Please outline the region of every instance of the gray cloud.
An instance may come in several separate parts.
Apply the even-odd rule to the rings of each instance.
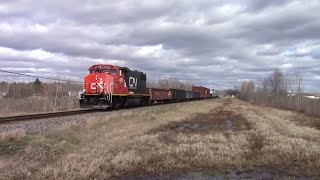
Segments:
[[[19,72],[36,74],[40,75],[72,77],[80,79],[87,73],[87,68],[96,63],[109,63],[128,67],[146,72],[149,79],[155,79],[163,77],[173,77],[213,88],[231,88],[245,80],[254,80],[262,78],[271,72],[273,68],[281,68],[285,73],[290,74],[299,71],[303,73],[307,91],[316,91],[320,84],[319,79],[320,35],[320,25],[319,14],[320,2],[315,0],[307,1],[298,0],[292,1],[258,1],[254,0],[244,1],[237,1],[233,0],[223,1],[218,0],[214,1],[202,0],[194,2],[180,0],[158,1],[138,1],[134,0],[106,1],[102,0],[86,1],[73,0],[69,1],[61,1],[45,0],[36,3],[30,0],[0,1],[0,63],[1,69],[15,70]]]

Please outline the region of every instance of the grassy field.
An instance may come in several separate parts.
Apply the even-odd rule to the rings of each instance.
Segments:
[[[61,97],[57,98],[56,103],[55,102],[54,98],[46,97],[42,97],[40,98],[15,98],[17,99],[11,98],[0,98],[0,117],[3,116],[21,115],[47,112],[51,112],[69,110],[75,109],[79,108],[79,101],[78,97]]]
[[[282,110],[261,106],[255,106],[243,101],[235,99],[219,99],[207,100],[158,106],[145,109],[136,109],[111,112],[110,116],[102,118],[91,118],[84,124],[71,124],[62,128],[53,130],[36,135],[27,135],[21,130],[0,134],[0,179],[46,179],[90,179],[159,177],[161,176],[169,178],[186,175],[192,178],[207,177],[229,177],[240,176],[244,174],[251,176],[264,174],[281,177],[320,177],[320,142],[319,119],[306,116],[295,112]]]

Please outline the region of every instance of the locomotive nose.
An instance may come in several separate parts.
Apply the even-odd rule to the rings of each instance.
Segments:
[[[88,75],[85,79],[85,90],[86,94],[109,94],[113,92],[113,81],[114,81],[112,76],[108,74],[100,73],[95,73],[97,74],[92,74]]]
[[[94,74],[89,74],[89,75],[85,77],[84,83],[85,89],[85,93],[81,96],[80,101],[80,105],[86,106],[87,105],[93,108],[98,109],[105,109],[109,107],[111,107],[112,103],[113,83],[113,79],[114,79],[111,75],[102,73],[96,73]]]

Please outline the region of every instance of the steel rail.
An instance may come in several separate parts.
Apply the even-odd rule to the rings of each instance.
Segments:
[[[131,107],[127,107],[118,109],[100,110],[102,109],[83,109],[64,111],[52,112],[44,113],[28,114],[22,115],[4,116],[0,117],[0,124],[3,124],[13,122],[23,121],[39,119],[43,119],[48,118],[65,116],[81,114],[97,112],[115,111],[120,110],[131,109],[140,108],[151,107],[149,106],[129,106]],[[171,104],[176,104],[174,103],[163,103],[159,104],[154,104],[150,106],[159,106]],[[191,101],[184,101],[187,102],[193,102]]]
[[[90,113],[96,111],[92,109],[81,109],[79,110],[74,110],[64,111],[52,112],[44,113],[30,114],[22,115],[6,116],[0,117],[0,123],[6,123],[20,121],[28,120],[41,119],[47,118],[64,116],[80,114]]]

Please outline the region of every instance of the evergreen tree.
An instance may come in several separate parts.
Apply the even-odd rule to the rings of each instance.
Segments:
[[[37,94],[42,94],[43,93],[43,89],[41,81],[37,78],[34,82],[33,85],[34,93]]]

